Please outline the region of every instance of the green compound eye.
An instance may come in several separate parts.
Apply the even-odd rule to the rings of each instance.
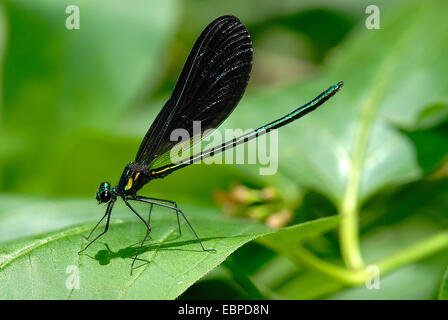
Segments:
[[[96,195],[96,198],[98,202],[103,203],[108,202],[111,198],[110,184],[108,182],[104,182],[100,184],[98,191]]]
[[[103,182],[102,184],[101,182],[99,189],[104,190],[110,190],[110,184],[107,182]]]

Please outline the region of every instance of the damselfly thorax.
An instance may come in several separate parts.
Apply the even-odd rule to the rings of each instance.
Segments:
[[[127,195],[134,195],[147,183],[152,180],[150,171],[144,166],[136,165],[133,161],[125,167],[118,184],[116,187],[116,191],[120,194]]]

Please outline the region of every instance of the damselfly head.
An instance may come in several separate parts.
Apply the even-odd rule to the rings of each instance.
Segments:
[[[104,182],[100,184],[98,191],[96,195],[96,198],[99,204],[101,203],[105,203],[109,202],[112,196],[112,192],[111,190],[110,183],[106,182]]]

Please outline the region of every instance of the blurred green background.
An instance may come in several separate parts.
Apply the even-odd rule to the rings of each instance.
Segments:
[[[365,25],[367,1],[299,1],[295,0],[229,1],[174,0],[162,1],[107,1],[5,0],[0,5],[0,230],[19,228],[15,235],[3,236],[2,241],[55,229],[77,221],[60,215],[53,216],[68,222],[41,221],[22,230],[21,222],[48,219],[38,215],[44,203],[67,203],[81,198],[95,205],[94,195],[100,182],[107,180],[116,183],[125,165],[133,159],[143,135],[170,94],[195,39],[209,22],[222,14],[235,14],[246,25],[252,37],[254,49],[253,71],[246,94],[223,128],[255,128],[290,111],[340,80],[346,81],[342,92],[317,112],[280,130],[280,154],[279,173],[274,176],[258,176],[258,166],[206,165],[192,166],[162,180],[152,182],[141,191],[148,196],[161,197],[203,208],[218,208],[224,214],[248,217],[275,227],[337,214],[359,218],[359,230],[347,221],[340,228],[306,243],[306,248],[324,260],[356,268],[356,257],[347,253],[353,241],[344,242],[340,234],[359,231],[359,241],[366,263],[406,250],[408,246],[445,231],[448,225],[448,115],[447,44],[448,26],[445,21],[446,4],[442,1],[379,1],[381,30],[368,30]],[[302,266],[255,242],[238,249],[226,262],[187,290],[180,298],[253,298],[254,294],[235,274],[235,269],[271,298],[302,299],[327,298],[433,299],[437,297],[448,259],[444,246],[423,248],[424,253],[381,278],[381,290],[368,290],[363,285],[351,287],[309,267]],[[67,30],[65,8],[71,4],[80,6],[80,30]],[[273,192],[274,202],[265,201],[262,192]]]

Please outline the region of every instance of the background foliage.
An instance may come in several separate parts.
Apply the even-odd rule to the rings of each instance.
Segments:
[[[177,298],[183,298],[360,299],[427,299],[446,298],[448,181],[448,123],[446,61],[448,25],[443,23],[447,5],[444,1],[379,1],[381,30],[367,30],[364,23],[367,1],[179,1],[103,1],[5,0],[0,5],[0,298]],[[279,131],[279,172],[274,176],[260,176],[256,165],[197,165],[150,184],[142,190],[147,195],[177,200],[208,245],[219,250],[216,255],[203,255],[184,225],[182,237],[177,237],[175,217],[159,208],[154,213],[152,240],[145,247],[144,259],[151,261],[129,277],[130,260],[145,229],[121,206],[114,211],[112,230],[83,256],[76,255],[84,243],[82,237],[101,216],[103,208],[97,207],[92,196],[102,180],[115,182],[138,148],[141,138],[170,93],[188,53],[201,30],[217,16],[230,13],[238,16],[248,27],[254,43],[254,68],[246,95],[223,128],[254,128],[286,113],[341,79],[346,83],[344,89],[322,109]],[[81,9],[81,30],[65,29],[65,7],[76,3]],[[67,264],[80,266],[81,290],[66,290]],[[380,290],[367,290],[365,266],[373,264],[381,270]],[[290,225],[280,232],[269,228]]]

